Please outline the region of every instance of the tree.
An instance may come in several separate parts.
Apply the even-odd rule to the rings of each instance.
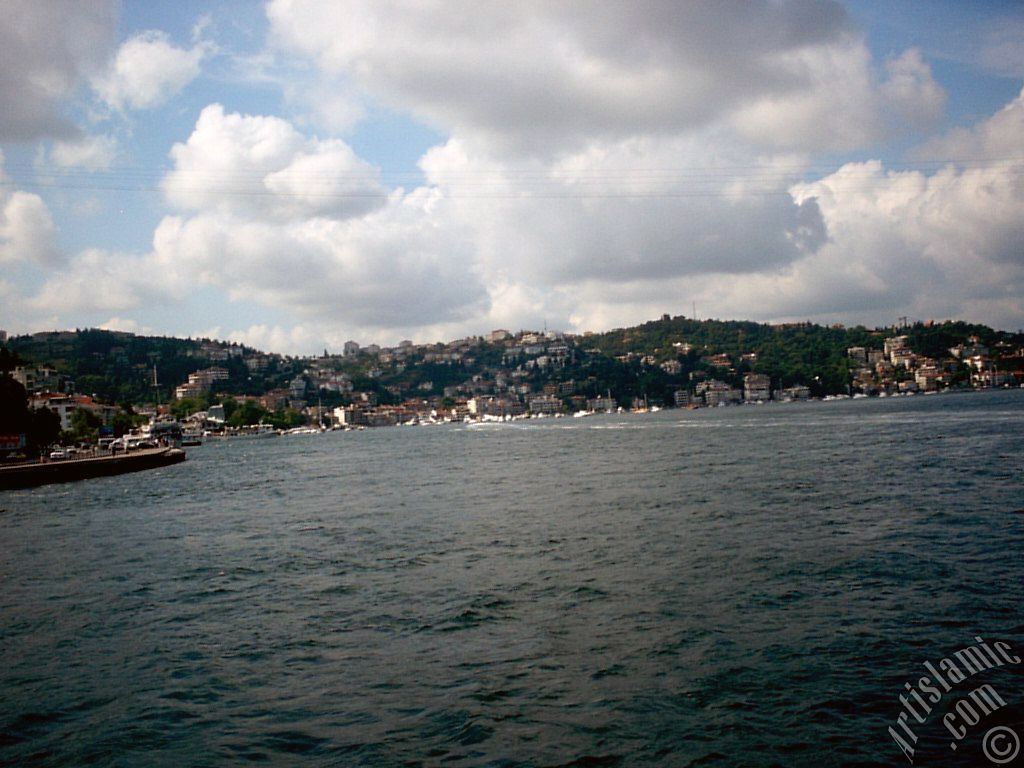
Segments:
[[[38,455],[41,449],[55,442],[60,434],[60,417],[47,408],[29,409],[26,389],[10,376],[0,373],[0,434],[9,435],[24,435],[27,454]],[[8,357],[2,364],[8,364],[12,358]],[[0,358],[6,350],[0,348]]]
[[[82,441],[95,442],[98,438],[99,429],[102,425],[102,420],[94,413],[90,410],[83,408],[77,408],[72,414],[70,435],[74,441]]]
[[[0,374],[0,434],[10,435],[23,434],[27,431],[29,413],[28,412],[28,400],[25,388],[18,382],[8,375]]]
[[[231,414],[225,421],[228,426],[237,427],[256,424],[266,418],[268,412],[252,400],[247,400],[242,403],[236,405]],[[225,412],[227,413],[227,403],[225,403]]]
[[[22,365],[22,361],[15,351],[13,354],[6,346],[0,347],[0,376],[8,374],[18,366]]]
[[[308,423],[307,417],[300,411],[293,409],[286,409],[286,410],[266,415],[265,420],[277,429],[289,429],[294,427],[303,426]]]
[[[130,407],[126,410],[120,411],[115,414],[112,421],[112,426],[115,437],[120,437],[129,432],[141,423],[145,421],[145,417],[140,416],[134,413]]]
[[[233,415],[239,406],[238,402],[232,397],[227,397],[222,400],[221,404],[224,408],[225,420],[229,420]]]
[[[187,417],[194,413],[205,410],[209,407],[210,399],[208,395],[203,395],[197,398],[184,398],[173,402],[170,406],[171,414],[180,419]]]
[[[47,446],[57,442],[61,431],[61,421],[58,415],[46,408],[38,408],[30,411],[28,429],[26,440],[28,449],[32,453],[37,453]]]

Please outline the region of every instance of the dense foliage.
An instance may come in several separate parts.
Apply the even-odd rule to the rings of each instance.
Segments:
[[[822,326],[809,323],[771,325],[740,321],[696,320],[665,315],[660,320],[585,338],[583,346],[606,356],[651,355],[659,361],[678,360],[682,366],[684,379],[712,376],[736,386],[741,385],[744,373],[753,372],[768,374],[777,388],[805,384],[817,395],[845,392],[850,381],[850,363],[846,351],[852,347],[882,349],[885,337],[908,335],[910,348],[919,354],[940,359],[949,356],[949,349],[973,335],[990,346],[1000,342],[1018,348],[1024,344],[1024,332],[1010,333],[963,322],[933,324],[917,323],[904,328],[870,329],[863,327]],[[730,357],[730,366],[720,368],[703,361],[719,353]],[[687,354],[681,354],[673,344],[689,344],[693,350]],[[651,383],[656,390],[661,383],[656,376]],[[634,375],[633,380],[643,389],[641,377]]]
[[[167,404],[173,397],[174,387],[186,381],[189,374],[200,368],[216,365],[229,369],[229,381],[218,383],[223,391],[235,394],[263,391],[286,383],[291,370],[279,370],[276,360],[272,359],[266,370],[256,374],[250,373],[238,353],[225,360],[214,360],[204,353],[204,345],[239,353],[251,353],[255,351],[238,345],[201,340],[139,336],[124,332],[87,329],[74,331],[54,332],[12,337],[8,342],[9,350],[35,366],[48,366],[59,370],[71,380],[76,392],[91,395],[106,403],[152,403],[158,400]],[[154,387],[154,369],[158,386]]]
[[[10,436],[25,435],[26,441],[25,453],[29,455],[38,455],[42,449],[56,441],[60,433],[60,418],[46,408],[29,409],[27,394],[23,386],[4,371],[0,370],[0,435]]]
[[[984,345],[1018,349],[1024,345],[1024,335],[961,322],[915,324],[902,328],[874,329],[797,323],[772,325],[743,321],[699,320],[667,316],[635,327],[571,338],[569,357],[543,363],[506,342],[490,343],[479,337],[405,350],[400,358],[389,362],[372,354],[305,360],[269,355],[225,342],[144,336],[92,329],[14,337],[0,353],[0,369],[14,367],[19,357],[36,366],[52,366],[72,380],[75,391],[122,405],[172,401],[173,388],[194,371],[214,365],[228,370],[228,379],[215,382],[211,392],[173,404],[172,411],[181,417],[233,396],[260,395],[272,389],[286,388],[310,366],[325,366],[349,377],[355,394],[308,388],[305,402],[332,407],[363,397],[382,405],[401,402],[404,398],[442,396],[456,386],[463,392],[493,384],[496,375],[515,373],[517,385],[525,385],[534,393],[556,384],[561,397],[593,397],[611,393],[623,406],[640,397],[667,404],[678,389],[691,389],[702,380],[717,379],[739,388],[748,372],[768,374],[775,388],[804,384],[816,395],[846,392],[851,382],[850,346],[881,350],[885,337],[906,334],[915,353],[936,358],[948,357],[948,349],[975,335]],[[228,423],[294,423],[300,419],[293,414],[269,413],[254,403],[234,404],[243,409]],[[246,366],[246,357],[261,356],[261,366]],[[153,386],[154,367],[161,387]],[[448,353],[458,346],[457,361]]]

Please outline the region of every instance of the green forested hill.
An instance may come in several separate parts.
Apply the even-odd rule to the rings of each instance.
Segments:
[[[357,390],[374,392],[381,403],[398,402],[404,397],[434,395],[467,381],[492,381],[500,371],[518,369],[519,382],[538,392],[547,384],[559,384],[558,391],[591,397],[612,392],[623,404],[638,396],[669,403],[675,390],[691,388],[703,378],[717,378],[739,387],[748,371],[770,375],[773,388],[805,383],[815,395],[846,392],[851,379],[847,349],[855,346],[881,350],[885,338],[898,334],[908,336],[910,348],[920,355],[945,359],[950,348],[975,336],[997,354],[1013,355],[1024,345],[1024,335],[961,322],[915,324],[899,330],[817,325],[809,323],[770,325],[744,321],[699,320],[668,316],[629,328],[569,338],[570,356],[555,365],[534,365],[514,342],[489,343],[478,337],[466,348],[465,359],[457,364],[431,362],[425,352],[444,349],[445,344],[408,351],[401,361],[385,362],[366,353],[354,358],[308,361],[270,355],[224,342],[146,336],[92,329],[12,337],[6,346],[31,366],[52,366],[74,382],[75,390],[109,402],[137,404],[154,401],[153,370],[156,366],[161,398],[165,403],[193,371],[214,365],[228,369],[230,380],[216,383],[219,394],[258,394],[283,385],[310,365],[346,372]],[[249,369],[244,358],[262,356],[263,365]],[[678,362],[678,370],[661,368],[668,360]]]
[[[186,380],[189,373],[211,363],[202,356],[200,340],[139,336],[129,333],[91,329],[45,333],[14,337],[8,340],[8,348],[32,366],[51,366],[73,380],[77,392],[94,395],[103,401],[139,403],[154,400],[153,371],[155,365],[162,399],[166,401],[176,385]]]
[[[870,329],[863,327],[824,326],[808,323],[772,325],[743,321],[698,320],[665,316],[658,320],[587,337],[583,345],[615,358],[626,354],[653,355],[657,360],[681,359],[685,372],[704,369],[709,372],[717,369],[700,364],[702,359],[718,354],[727,354],[735,364],[732,371],[718,369],[719,377],[738,382],[742,373],[751,371],[770,375],[776,386],[788,386],[799,383],[809,385],[819,394],[845,392],[849,377],[847,350],[851,347],[882,348],[885,338],[896,335],[908,335],[910,348],[919,354],[940,359],[949,356],[948,349],[974,335],[990,347],[1002,342],[1016,348],[1024,344],[1024,334],[997,331],[985,326],[957,321],[934,324],[917,323],[903,328]],[[689,344],[694,350],[687,355],[680,356],[674,344]],[[740,355],[754,355],[750,360],[740,361]]]

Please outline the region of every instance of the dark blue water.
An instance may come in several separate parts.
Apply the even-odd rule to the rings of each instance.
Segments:
[[[983,636],[1024,652],[1021,581],[1024,576],[1024,391],[540,420],[506,426],[399,428],[211,444],[191,450],[186,464],[148,473],[0,494],[0,757],[4,764],[166,766],[242,764],[372,766],[909,765],[887,730],[897,720],[904,683],[920,677],[924,660],[937,661]],[[991,722],[1016,722],[1024,697],[1020,668],[1009,665],[982,673],[964,691],[989,681],[1009,705],[973,729],[954,753],[939,717],[920,727],[917,765],[978,765],[977,741]]]

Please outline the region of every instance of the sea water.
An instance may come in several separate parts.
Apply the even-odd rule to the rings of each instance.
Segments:
[[[973,765],[986,730],[997,721],[1023,735],[1021,667],[1010,663],[985,671],[944,696],[924,723],[908,718],[916,743],[897,720],[928,659],[936,663],[977,640],[1002,641],[1024,657],[1024,481],[1024,392],[1013,391],[534,420],[500,425],[416,427],[208,442],[176,466],[144,473],[0,494],[0,760],[3,764],[165,766],[248,764],[368,766],[907,765],[909,759],[890,729],[915,749],[916,765]],[[957,742],[941,717],[970,690],[987,681],[1006,703]]]

